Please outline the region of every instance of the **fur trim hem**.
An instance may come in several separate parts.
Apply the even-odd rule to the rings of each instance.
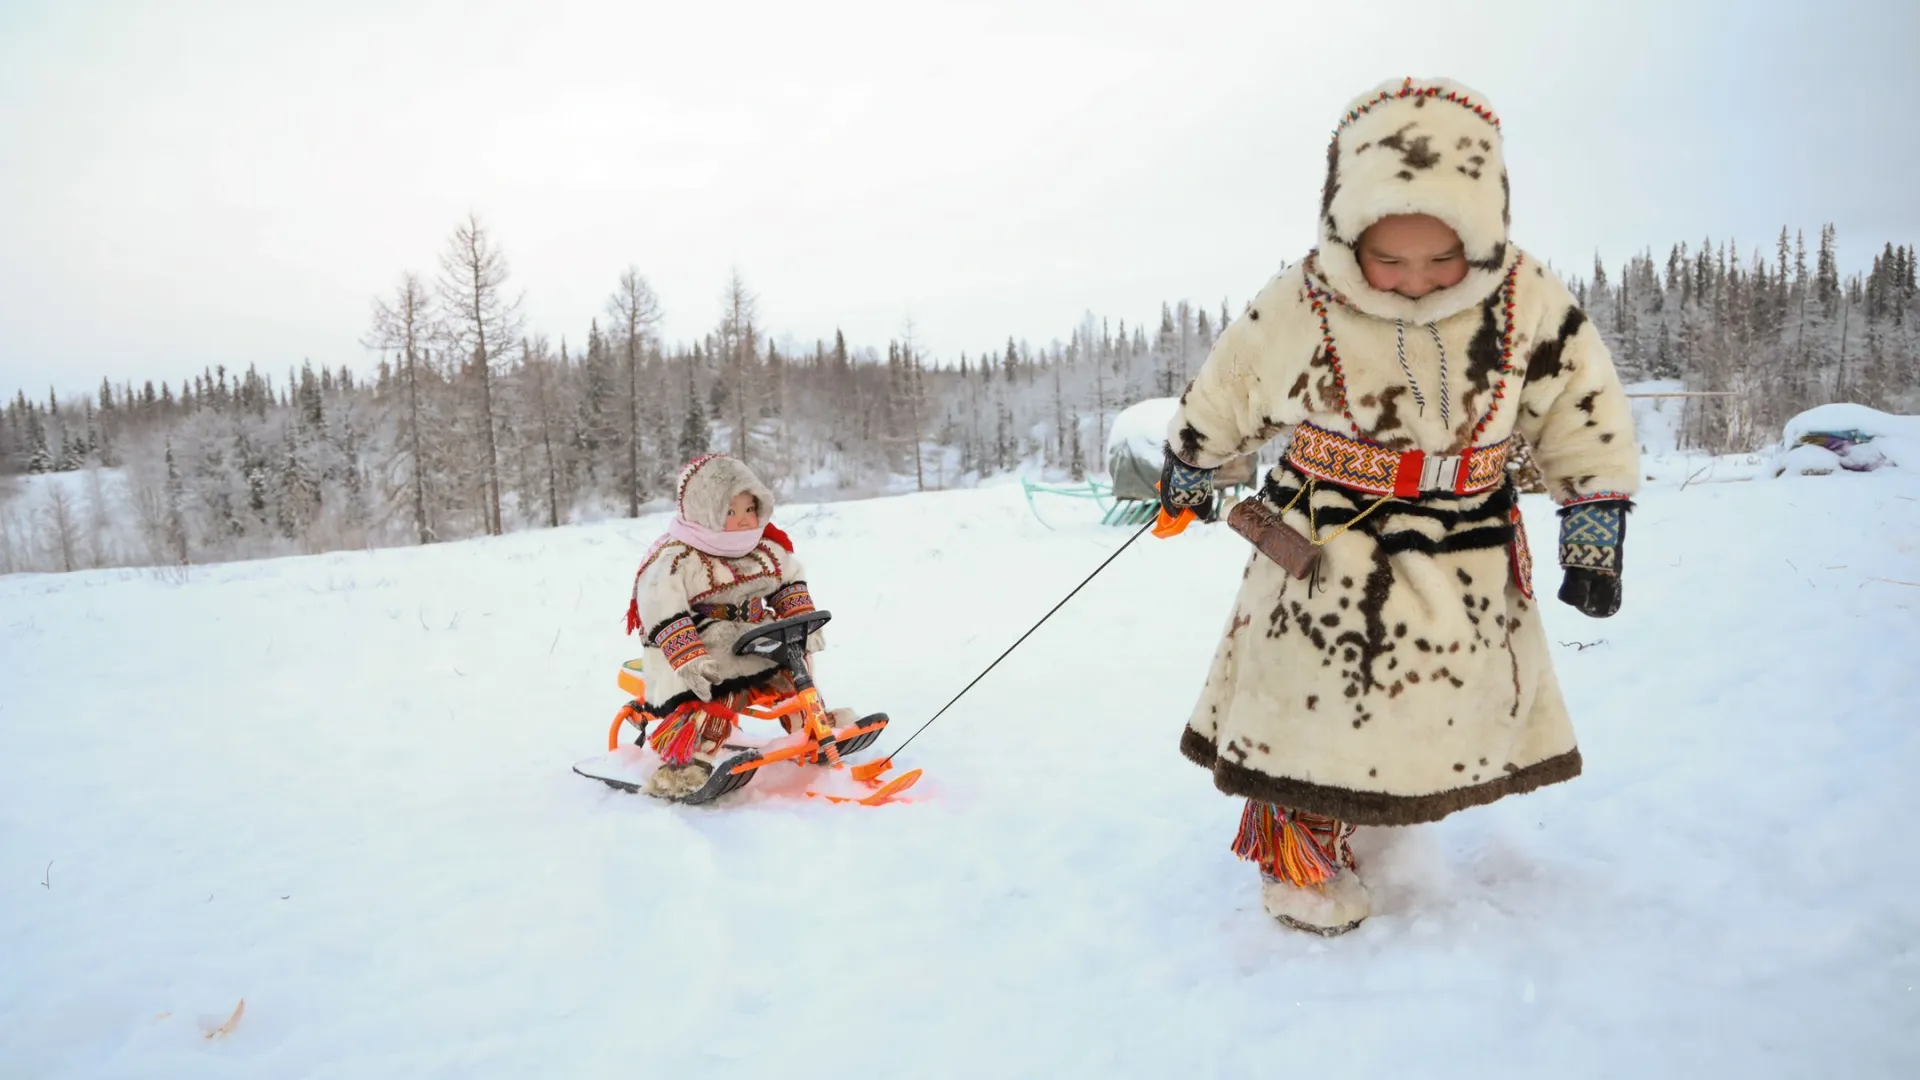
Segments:
[[[1575,778],[1582,773],[1583,762],[1578,748],[1481,784],[1424,795],[1406,796],[1356,790],[1272,776],[1219,759],[1213,741],[1186,727],[1179,746],[1184,757],[1213,773],[1215,788],[1227,794],[1262,800],[1291,809],[1328,816],[1356,825],[1397,826],[1438,821],[1458,811]]]
[[[1213,742],[1189,727],[1184,729],[1180,742],[1181,753],[1190,761],[1203,768],[1212,768],[1218,756]]]

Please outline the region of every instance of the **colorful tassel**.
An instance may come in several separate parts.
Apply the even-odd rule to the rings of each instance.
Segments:
[[[626,613],[626,633],[630,635],[636,632],[642,626],[637,602],[637,598],[632,599]]]
[[[650,745],[667,765],[685,764],[691,760],[703,741],[709,744],[709,750],[718,748],[740,721],[740,714],[720,700],[704,702],[690,702],[681,706],[663,720],[658,728],[647,737]],[[747,696],[736,693],[735,698]]]
[[[1260,800],[1248,799],[1232,849],[1238,857],[1257,863],[1269,875],[1297,886],[1322,884],[1335,876],[1342,865],[1353,867],[1351,853],[1345,842],[1352,828],[1332,818],[1290,811]]]
[[[649,736],[649,743],[666,765],[683,765],[691,761],[699,740],[700,730],[703,725],[704,715],[697,709],[683,709],[677,711],[656,731]]]

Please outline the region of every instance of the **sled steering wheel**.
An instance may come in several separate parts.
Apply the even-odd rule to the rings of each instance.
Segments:
[[[742,636],[734,643],[732,651],[737,655],[761,657],[772,661],[796,673],[805,672],[805,644],[809,636],[830,621],[831,614],[823,609],[760,625]]]

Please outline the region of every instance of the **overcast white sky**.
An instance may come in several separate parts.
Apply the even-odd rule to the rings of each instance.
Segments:
[[[912,316],[920,340],[939,355],[1066,336],[1085,309],[1133,322],[1182,297],[1237,310],[1277,265],[1311,246],[1326,137],[1346,99],[1385,77],[1448,74],[1488,94],[1506,126],[1517,241],[1563,268],[1707,235],[1770,243],[1781,225],[1838,224],[1846,266],[1862,267],[1882,241],[1920,242],[1920,128],[1915,127],[1920,1],[1892,0],[1553,3],[1369,3],[782,0],[245,3],[0,0],[0,391],[90,390],[101,377],[176,380],[214,362],[281,373],[304,358],[364,370],[369,301],[409,268],[431,275],[448,232],[472,208],[504,243],[533,329],[579,344],[625,265],[636,264],[662,295],[668,339],[690,339],[714,323],[729,267],[739,267],[774,333],[881,345]]]

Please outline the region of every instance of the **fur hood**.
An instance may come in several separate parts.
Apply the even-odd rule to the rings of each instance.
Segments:
[[[676,504],[678,515],[692,524],[713,531],[723,530],[729,505],[734,496],[742,492],[753,495],[758,505],[759,519],[763,526],[771,520],[775,505],[773,495],[743,461],[725,454],[708,454],[690,461],[682,470],[676,488]]]
[[[1408,79],[1381,84],[1351,102],[1329,144],[1314,270],[1327,286],[1349,304],[1371,316],[1430,324],[1475,305],[1497,289],[1515,252],[1509,240],[1509,185],[1498,120],[1482,94],[1447,79]],[[1356,246],[1363,231],[1382,218],[1402,214],[1428,214],[1448,224],[1462,238],[1470,272],[1460,283],[1415,300],[1368,286],[1357,259]]]

